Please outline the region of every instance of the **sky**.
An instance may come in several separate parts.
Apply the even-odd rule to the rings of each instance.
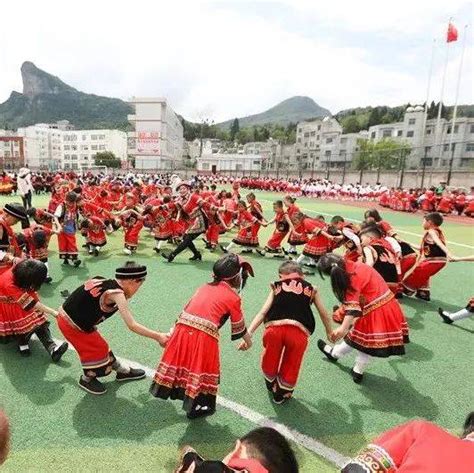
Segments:
[[[443,71],[447,52],[445,37],[450,16],[459,31],[459,40],[449,46],[444,103],[454,104],[463,37],[466,31],[466,46],[458,102],[473,104],[473,3],[465,0],[399,0],[395,2],[352,0],[217,1],[97,1],[26,1],[4,2],[1,7],[0,48],[0,103],[7,100],[12,90],[22,91],[20,67],[27,59],[80,91],[125,99],[135,96],[165,96],[173,109],[188,119],[196,121],[205,118],[219,121],[261,112],[294,95],[307,95],[333,113],[356,106],[424,103],[426,98],[431,55],[434,49],[433,70],[429,100],[439,101]]]

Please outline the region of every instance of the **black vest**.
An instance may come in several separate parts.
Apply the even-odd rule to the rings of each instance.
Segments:
[[[311,307],[313,297],[314,289],[311,284],[301,278],[294,278],[296,279],[281,280],[274,282],[272,286],[274,297],[273,302],[265,317],[265,323],[282,320],[294,320],[301,324],[312,334],[315,329],[315,322]]]
[[[117,281],[98,276],[89,280],[72,292],[64,303],[62,307],[65,312],[74,323],[77,326],[84,331],[89,332],[93,331],[96,325],[111,317],[118,309],[116,305],[105,304],[105,294],[112,292],[116,293],[123,292]]]

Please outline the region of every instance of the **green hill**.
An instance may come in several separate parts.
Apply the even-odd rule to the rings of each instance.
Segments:
[[[286,125],[290,123],[295,123],[313,118],[331,116],[331,112],[320,106],[311,98],[303,96],[294,96],[261,113],[240,118],[238,117],[240,128],[250,127],[256,125],[262,125],[271,124]],[[233,121],[233,119],[217,124],[220,129],[228,129]]]
[[[30,62],[24,62],[21,68],[23,83],[23,94],[13,91],[7,101],[0,105],[0,128],[16,128],[37,123],[48,123],[60,120],[68,120],[78,128],[88,129],[113,128],[126,129],[128,125],[127,114],[132,113],[132,108],[122,100],[90,94],[83,93],[64,83],[57,77],[43,71]]]

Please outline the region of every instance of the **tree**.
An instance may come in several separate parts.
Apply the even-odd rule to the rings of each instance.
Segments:
[[[381,116],[378,107],[376,107],[371,110],[368,121],[368,127],[380,124],[381,120]]]
[[[238,118],[235,118],[232,123],[230,127],[230,137],[231,141],[234,141],[236,136],[238,133],[240,129],[239,121]]]
[[[102,151],[104,152],[99,152],[95,155],[94,160],[95,158],[95,165],[100,166],[105,166],[111,168],[120,168],[121,166],[121,160],[116,157],[113,152],[109,151]]]
[[[343,133],[358,133],[361,129],[359,122],[356,116],[354,115],[350,115],[343,123]]]

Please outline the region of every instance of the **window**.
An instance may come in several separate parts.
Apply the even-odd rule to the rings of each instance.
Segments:
[[[299,128],[298,131],[298,133],[302,133],[302,128]]]
[[[83,145],[82,148],[82,150],[87,151],[88,150],[88,146],[87,145]]]
[[[327,138],[326,141],[327,145],[328,144],[333,142],[333,139],[331,138]]]
[[[301,138],[298,138],[297,141],[299,143],[301,143]]]
[[[78,156],[74,154],[71,155],[71,160],[77,160]]]
[[[371,132],[371,139],[375,139],[376,135],[376,132]]]
[[[408,122],[409,125],[415,125],[416,121],[416,119],[414,118],[410,118]]]
[[[106,146],[105,148],[105,145],[99,145],[99,150],[105,150]]]
[[[331,156],[331,152],[332,151],[328,150],[326,151],[325,152],[325,157],[329,157]]]
[[[320,131],[321,129],[321,125],[318,125],[317,130]]]
[[[347,138],[341,138],[340,143],[341,144],[346,144],[347,142]]]
[[[456,125],[454,127],[454,134],[458,133],[459,127],[460,126]]]
[[[312,140],[310,143],[310,148],[314,148],[314,143]]]
[[[474,143],[467,143],[466,146],[466,152],[474,152]]]
[[[390,129],[386,129],[388,130],[383,130],[382,132],[382,136],[383,138],[387,137],[391,137],[392,135],[392,130]]]
[[[314,137],[316,133],[315,131],[312,131],[310,134],[311,137]]]
[[[105,135],[99,135],[98,138],[100,140],[105,140]]]
[[[410,131],[408,131],[406,135],[408,137],[414,137],[414,131],[412,130]]]
[[[87,135],[82,135],[82,139],[83,141],[87,140]]]
[[[398,130],[397,133],[397,137],[402,137],[403,133],[403,132],[402,130]]]
[[[82,155],[81,158],[83,160],[88,160],[88,156],[86,155]]]
[[[91,150],[97,150],[98,148],[98,146],[96,145],[91,145]]]
[[[470,133],[474,133],[474,124],[471,124],[470,129]]]
[[[260,163],[260,161],[256,160],[257,161],[253,161],[253,165],[257,165],[257,167]]]
[[[433,130],[430,128],[429,127],[426,131],[427,136],[428,135],[432,134]]]
[[[75,151],[77,150],[77,145],[71,145],[71,149]]]
[[[470,165],[472,161],[472,159],[468,158],[462,158],[461,161],[460,165],[461,167],[470,166]]]
[[[305,141],[304,146],[306,149],[308,145]]]
[[[64,157],[65,160],[69,160],[70,159],[70,155],[69,154],[65,154]]]
[[[91,139],[93,140],[97,140],[98,138],[98,136],[96,135],[91,135]]]
[[[305,132],[304,135],[305,138],[309,137],[309,132]]]
[[[10,158],[10,151],[6,151],[5,149],[4,153],[4,157],[6,158]]]

